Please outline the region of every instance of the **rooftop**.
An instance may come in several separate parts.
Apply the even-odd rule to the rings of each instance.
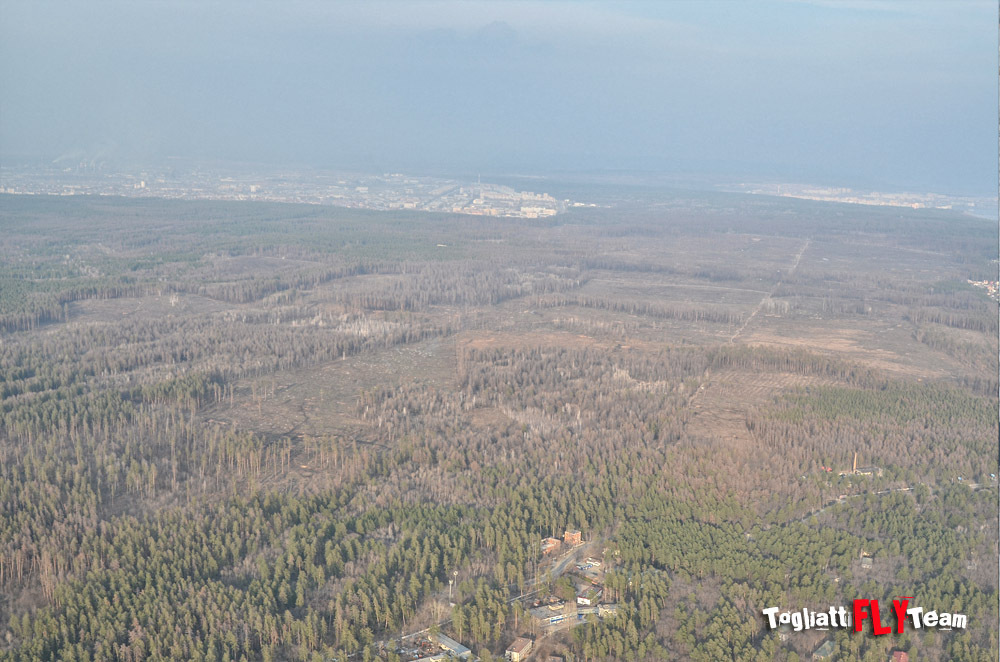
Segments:
[[[813,654],[813,659],[824,659],[833,655],[835,648],[835,642],[831,639],[827,639]]]
[[[526,654],[530,649],[533,642],[530,639],[519,637],[507,648],[507,652],[512,652],[520,654]]]
[[[457,657],[465,657],[471,655],[470,649],[453,639],[443,634],[438,634],[433,636],[437,643],[443,648],[447,650]]]

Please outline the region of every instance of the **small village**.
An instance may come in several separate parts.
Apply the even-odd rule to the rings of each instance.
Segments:
[[[998,281],[986,280],[979,281],[967,280],[967,283],[976,288],[985,290],[988,296],[995,301],[1000,301],[1000,289],[998,289]]]
[[[570,529],[564,532],[562,538],[549,537],[541,540],[539,550],[550,581],[535,583],[543,588],[522,595],[512,601],[518,603],[519,611],[527,616],[520,621],[517,631],[502,653],[503,659],[512,662],[563,662],[564,658],[559,653],[560,645],[555,641],[543,648],[539,645],[558,632],[589,622],[614,617],[618,612],[618,604],[608,599],[603,584],[606,567],[604,560],[584,555],[592,543],[584,542],[581,530]],[[437,662],[454,659],[475,661],[479,659],[469,647],[440,631],[439,626],[401,639],[394,650],[402,662]]]
[[[580,625],[614,617],[618,614],[618,605],[604,588],[604,578],[610,561],[585,555],[595,543],[583,540],[582,531],[573,529],[564,531],[562,538],[548,537],[540,540],[539,549],[548,577],[545,582],[537,581],[536,586],[544,587],[513,599],[520,608],[519,613],[525,614],[516,631],[508,633],[509,644],[492,658],[515,662],[566,662],[565,644],[553,635]],[[441,662],[449,660],[464,660],[475,662],[483,660],[466,645],[441,631],[448,621],[401,639],[391,647],[402,662]],[[812,660],[831,659],[836,650],[833,638],[824,638],[813,652]],[[853,470],[840,472],[840,475],[880,475],[881,469],[877,467],[858,467],[855,454]],[[872,571],[874,557],[863,549],[859,554],[861,572]],[[783,642],[788,640],[791,627],[786,625],[778,629],[778,639]],[[907,653],[892,651],[891,662],[907,662]]]

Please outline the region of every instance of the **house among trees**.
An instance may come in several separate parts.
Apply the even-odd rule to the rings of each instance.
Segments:
[[[835,650],[835,642],[831,639],[827,639],[815,650],[812,656],[813,661],[830,659],[833,657]]]
[[[890,662],[909,662],[908,653],[903,651],[896,650],[892,652]]]
[[[857,463],[858,459],[858,455],[856,451],[854,455],[853,465],[851,471],[842,471],[838,474],[841,476],[857,475],[864,476],[882,476],[883,470],[877,466],[866,466],[858,467]]]
[[[532,640],[522,637],[518,637],[506,650],[505,658],[510,662],[523,662],[527,659],[533,644]]]
[[[471,657],[471,650],[455,640],[441,633],[429,637],[434,641],[444,650],[448,652],[453,657],[461,659],[465,659]]]
[[[609,616],[617,615],[618,610],[618,606],[616,602],[611,604],[603,604],[598,606],[598,615],[602,618]]]
[[[555,553],[561,547],[561,541],[555,538],[550,537],[542,540],[541,549],[543,555],[547,555]]]
[[[600,598],[603,592],[602,588],[586,587],[581,588],[576,600],[578,605],[596,605]]]
[[[582,543],[582,534],[580,530],[566,530],[564,534],[564,542],[568,545],[572,546],[574,545],[578,545]]]

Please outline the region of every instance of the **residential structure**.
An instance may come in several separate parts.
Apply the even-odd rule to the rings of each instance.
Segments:
[[[579,591],[577,598],[577,605],[596,605],[602,594],[603,590],[601,588],[587,587]]]
[[[524,662],[527,658],[532,647],[533,643],[530,639],[519,637],[507,648],[505,658],[510,662]]]
[[[849,471],[843,471],[839,472],[839,476],[861,475],[862,476],[882,476],[883,471],[880,467],[871,465],[867,466],[858,467],[858,453],[855,451],[852,469]]]
[[[828,639],[815,650],[812,656],[813,661],[830,659],[833,657],[836,647],[835,643],[832,639]]]
[[[462,659],[470,658],[471,654],[471,650],[467,647],[452,639],[443,634],[437,634],[430,637],[433,640],[444,650],[451,654],[451,656]]]
[[[603,618],[610,616],[616,615],[618,611],[618,605],[614,603],[610,604],[602,604],[598,606],[598,615]]]

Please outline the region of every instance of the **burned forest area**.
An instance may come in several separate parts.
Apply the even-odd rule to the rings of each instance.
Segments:
[[[0,660],[313,660],[404,661],[452,655],[485,660],[803,660],[824,644],[841,659],[884,660],[896,649],[920,660],[978,661],[998,657],[997,402],[998,315],[995,280],[997,225],[956,212],[815,202],[738,194],[607,190],[588,193],[602,204],[539,220],[415,212],[380,212],[313,205],[10,195],[0,197]],[[889,601],[911,595],[925,608],[968,615],[968,628],[913,630],[876,638],[849,630],[778,632],[761,613],[768,607],[825,609],[861,597]]]

